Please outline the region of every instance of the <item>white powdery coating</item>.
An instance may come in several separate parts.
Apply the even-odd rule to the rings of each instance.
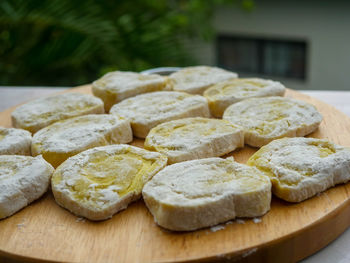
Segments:
[[[237,217],[252,217],[265,214],[270,209],[271,191],[271,184],[268,178],[256,170],[250,170],[248,166],[234,162],[231,158],[226,159],[216,158],[208,158],[206,159],[194,160],[175,164],[168,166],[154,176],[145,186],[143,190],[143,198],[158,224],[171,230],[177,230],[186,231],[214,225]]]
[[[212,85],[222,81],[238,77],[237,73],[232,72],[219,68],[215,67],[201,66],[196,66],[194,67],[187,67],[180,70],[170,75],[169,78],[170,83],[172,84],[173,90],[178,91],[182,91],[194,94],[201,94],[208,88]]]
[[[285,87],[279,82],[270,80],[255,78],[239,78],[221,82],[216,84],[205,91],[203,95],[208,99],[211,112],[215,117],[221,117],[227,107],[242,100],[251,98],[273,96],[282,96],[285,92]]]
[[[186,111],[190,108],[195,107],[201,107],[207,104],[206,99],[200,96],[192,95],[180,92],[167,92],[155,92],[144,94],[127,99],[113,106],[110,113],[115,114],[123,117],[128,118],[133,122],[138,122],[143,123],[148,121],[161,120],[170,120]]]
[[[278,94],[283,94],[285,91],[285,87],[279,82],[265,79],[253,78],[238,78],[219,83],[206,90],[204,94],[206,96],[214,99],[231,100],[235,101],[245,99],[256,97],[275,96]]]
[[[138,91],[138,93],[142,93],[144,87],[152,85],[158,85],[165,84],[167,78],[160,75],[155,74],[145,75],[139,73],[133,72],[128,72],[117,71],[113,72],[110,72],[106,74],[101,78],[93,82],[93,86],[102,88],[118,94],[126,92],[132,90]]]
[[[247,166],[234,162],[229,159],[213,158],[205,158],[207,159],[194,160],[175,164],[168,166],[156,175],[147,185],[144,191],[152,191],[152,194],[157,195],[156,198],[163,203],[174,205],[183,205],[187,206],[200,204],[205,200],[215,200],[229,193],[240,193],[252,190],[256,188],[265,188],[266,184],[266,178],[259,173],[255,177],[251,174],[255,172]],[[246,171],[245,176],[237,177],[236,173]],[[244,183],[245,180],[251,182],[256,182],[251,184]],[[222,174],[227,174],[226,182]],[[227,172],[228,168],[231,171],[228,175]]]
[[[244,137],[243,132],[228,122],[223,120],[196,117],[194,118],[187,118],[166,122],[157,126],[150,131],[145,141],[145,148],[150,150],[154,149],[159,152],[166,155],[169,163],[174,163],[188,160],[221,156],[230,152],[239,147],[243,147],[244,143]]]
[[[25,130],[12,128],[6,128],[0,127],[0,155],[30,155],[31,153],[30,149],[31,145],[32,138],[31,133]]]
[[[162,91],[171,89],[168,83],[167,77],[162,76],[154,74],[147,75],[139,74],[141,73],[129,72],[116,71],[108,73],[98,80],[92,83],[92,90],[94,95],[101,98],[104,102],[106,111],[109,111],[114,104],[119,102],[127,98],[135,96],[140,94],[157,91]]]
[[[273,184],[282,189],[288,190],[287,194],[274,191],[275,194],[281,198],[293,202],[299,202],[311,197],[337,184],[346,182],[350,180],[350,149],[332,143],[326,140],[311,138],[301,138],[287,138],[276,140],[263,147],[255,154],[259,154],[258,161],[251,161],[254,156],[254,154],[248,162],[249,165],[257,165],[260,169],[268,168],[273,174]],[[323,149],[327,150],[328,146],[335,152],[323,157]]]
[[[293,137],[306,135],[314,131],[319,125],[322,120],[322,116],[314,106],[305,102],[289,98],[281,97],[265,97],[263,98],[254,98],[241,101],[232,105],[225,110],[223,117],[222,118],[243,129],[245,133],[245,143],[250,145],[259,147],[268,143],[274,139],[277,139],[283,137]]]
[[[33,157],[29,156],[9,155],[0,155],[0,219],[7,217],[13,214],[41,196],[47,191],[49,184],[50,178],[54,170],[52,166],[45,161],[41,156]]]
[[[103,103],[101,99],[88,94],[72,93],[67,93],[65,94],[42,98],[31,101],[16,108],[11,114],[13,125],[16,127],[20,127],[35,132],[40,129],[47,126],[52,123],[61,120],[91,113],[103,113]]]
[[[97,146],[108,145],[109,143],[104,137],[109,134],[112,136],[109,140],[113,143],[127,143],[132,141],[132,132],[130,126],[129,121],[116,116],[104,114],[92,114],[90,115],[80,116],[55,123],[37,132],[33,137],[33,146],[38,145],[38,148],[44,151],[63,153],[74,151],[88,147],[90,145]],[[118,130],[118,133],[113,132]]]
[[[151,161],[158,164],[152,171],[148,171],[148,173],[155,173],[166,165],[167,158],[156,152],[152,152],[136,147],[124,144],[119,144],[92,148],[69,158],[58,167],[54,173],[53,178],[58,174],[62,176],[62,180],[57,183],[53,180],[52,183],[52,187],[55,198],[58,203],[72,212],[77,215],[85,217],[92,220],[101,220],[109,218],[118,211],[126,208],[129,203],[139,198],[141,193],[135,191],[128,193],[121,198],[118,193],[119,187],[113,183],[103,188],[98,188],[99,184],[90,182],[85,176],[84,168],[91,166],[90,157],[95,157],[95,154],[102,154],[106,156],[115,156],[122,154],[133,153],[143,159]],[[89,185],[90,193],[96,200],[85,202],[78,201],[75,195],[75,191],[72,187],[82,180]],[[137,168],[121,162],[119,170],[115,171],[102,170],[95,172],[94,177],[104,178],[114,173],[118,177],[127,175],[132,170],[136,170]],[[135,159],[134,166],[142,165],[142,160]],[[143,185],[150,174],[146,174],[141,178]]]
[[[130,120],[133,129],[134,135],[142,138],[146,137],[150,129],[161,123],[172,120],[188,117],[209,117],[210,115],[207,101],[204,97],[197,95],[192,95],[182,92],[171,92],[164,91],[160,92],[153,92],[140,95],[124,100],[119,103],[114,105],[110,111],[111,114],[115,114]]]

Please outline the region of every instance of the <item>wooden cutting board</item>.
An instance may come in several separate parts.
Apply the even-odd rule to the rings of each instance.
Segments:
[[[193,261],[210,262],[214,261],[273,262],[295,262],[321,249],[343,232],[350,224],[350,183],[335,187],[299,204],[292,204],[273,198],[270,212],[257,220],[247,219],[227,223],[218,228],[209,228],[192,232],[173,233],[158,227],[142,201],[135,202],[125,210],[115,215],[112,219],[101,222],[92,222],[76,217],[56,204],[50,192],[32,204],[9,218],[0,221],[0,262],[34,261],[95,262],[156,262]],[[286,96],[306,101],[316,106],[324,118],[319,129],[309,136],[320,138],[325,138],[344,146],[350,146],[350,119],[333,107],[292,90],[288,90]],[[233,153],[236,160],[244,163],[256,149],[246,147]],[[0,113],[0,125],[10,127],[10,114],[14,107]],[[67,91],[72,92],[91,93],[90,86],[83,86]],[[132,143],[138,146],[144,145],[140,139]]]

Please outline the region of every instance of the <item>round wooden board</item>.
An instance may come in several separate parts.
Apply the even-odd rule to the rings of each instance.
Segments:
[[[100,222],[92,222],[78,218],[55,203],[52,194],[48,193],[38,200],[9,218],[0,221],[0,262],[34,261],[95,262],[161,262],[184,261],[221,261],[294,262],[312,254],[326,245],[343,232],[350,224],[350,184],[336,186],[313,198],[298,204],[292,204],[273,198],[270,212],[261,217],[261,222],[255,222],[250,219],[244,219],[244,223],[235,221],[221,225],[225,228],[218,231],[209,228],[197,231],[177,233],[168,231],[158,227],[142,201],[135,202],[125,210],[115,215],[112,219]],[[324,118],[319,129],[309,136],[328,139],[343,146],[350,146],[350,119],[344,114],[326,104],[292,90],[288,90],[286,96],[306,101],[316,106]],[[256,149],[246,147],[233,153],[236,160],[244,163]],[[10,114],[14,107],[0,113],[0,126],[11,127]],[[91,93],[89,85],[67,90],[73,92]],[[144,143],[137,139],[133,144],[139,146]]]

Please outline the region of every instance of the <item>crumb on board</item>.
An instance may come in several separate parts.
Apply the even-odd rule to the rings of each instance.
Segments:
[[[74,221],[76,222],[80,223],[78,222],[85,223],[86,221],[86,219],[82,217],[76,217],[78,218]]]
[[[259,249],[256,248],[254,248],[242,254],[243,259],[244,258],[249,256],[254,253]]]
[[[225,226],[221,225],[217,225],[210,228],[211,233],[212,232],[214,232],[225,229]]]
[[[25,223],[19,223],[18,225],[17,223],[17,228],[20,229],[24,227],[25,227]]]
[[[242,219],[236,219],[236,222],[239,224],[245,224],[245,221]]]
[[[261,218],[253,218],[253,222],[255,223],[259,223],[262,222]]]
[[[26,225],[27,218],[22,218],[21,222],[16,225],[18,229],[21,229],[25,227]]]

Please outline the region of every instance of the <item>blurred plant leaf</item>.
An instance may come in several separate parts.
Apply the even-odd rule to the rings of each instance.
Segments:
[[[66,85],[71,86],[90,82],[110,70],[128,70],[139,71],[150,67],[167,66],[183,66],[194,64],[195,60],[185,46],[183,42],[191,38],[206,40],[210,39],[213,35],[211,20],[215,7],[223,4],[238,3],[233,0],[136,0],[132,1],[126,0],[113,1],[106,0],[0,0],[0,85]],[[252,0],[245,0],[240,5],[245,8],[251,6]]]

